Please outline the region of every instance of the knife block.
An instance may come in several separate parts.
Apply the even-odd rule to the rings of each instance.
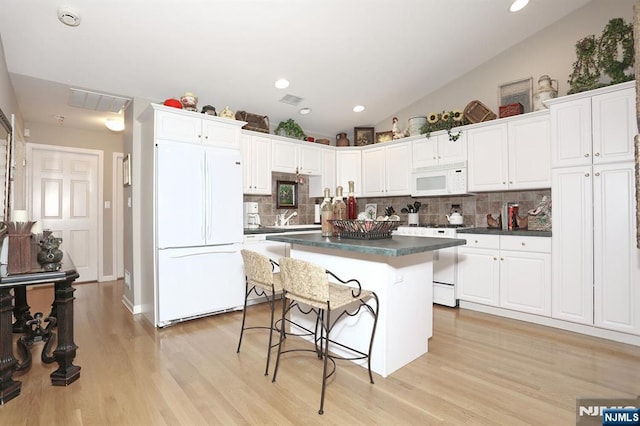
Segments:
[[[31,255],[32,251],[31,242],[31,228],[35,222],[31,221],[27,222],[7,222],[8,234],[8,245],[7,274],[16,274],[25,273],[32,270],[32,260]]]

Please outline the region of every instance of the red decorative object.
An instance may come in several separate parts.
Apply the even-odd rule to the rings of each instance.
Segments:
[[[524,112],[524,108],[522,104],[520,103],[512,103],[514,104],[503,105],[499,107],[499,117],[502,118],[516,115],[523,114]]]
[[[183,109],[183,106],[180,100],[171,98],[172,99],[167,99],[164,101],[164,105],[167,106],[176,108],[181,109]]]

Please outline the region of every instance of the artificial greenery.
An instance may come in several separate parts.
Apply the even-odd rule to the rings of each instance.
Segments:
[[[449,140],[454,141],[458,140],[462,133],[460,130],[455,134],[451,132],[452,127],[457,127],[468,124],[462,111],[456,110],[447,112],[443,111],[441,114],[435,113],[430,113],[427,117],[427,123],[421,127],[420,133],[429,138],[432,132],[446,129],[449,137]]]
[[[300,125],[290,118],[290,119],[280,122],[275,130],[276,134],[297,139],[305,139],[306,135]]]
[[[570,87],[569,94],[595,89],[604,85],[600,80],[603,73],[611,79],[610,84],[615,84],[634,79],[632,67],[634,62],[634,51],[633,28],[632,24],[625,24],[622,18],[614,18],[606,25],[600,38],[590,35],[578,41],[575,46],[577,58],[573,65],[573,71],[568,80]],[[631,74],[625,74],[626,70],[631,69]],[[623,55],[619,60],[619,51]]]

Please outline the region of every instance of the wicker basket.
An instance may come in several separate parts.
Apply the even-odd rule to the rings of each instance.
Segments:
[[[464,117],[471,123],[476,123],[493,120],[497,118],[497,115],[488,108],[488,107],[478,100],[474,100],[467,105],[464,110]]]
[[[551,231],[552,226],[551,217],[547,215],[528,215],[528,230],[541,231]]]
[[[396,229],[402,223],[399,221],[343,220],[331,220],[332,224],[338,229],[340,238],[369,240],[391,238],[392,236],[392,231]]]

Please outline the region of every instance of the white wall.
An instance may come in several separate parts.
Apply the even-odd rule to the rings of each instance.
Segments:
[[[591,3],[504,52],[441,89],[427,95],[417,102],[393,114],[375,125],[377,131],[391,130],[393,116],[397,116],[402,130],[408,127],[407,121],[409,117],[456,109],[463,110],[468,103],[478,99],[498,115],[498,88],[502,84],[526,78],[533,77],[534,94],[537,87],[538,77],[546,74],[559,82],[559,96],[565,95],[569,88],[567,80],[573,69],[573,64],[576,59],[575,46],[577,41],[591,34],[599,37],[609,20],[620,17],[627,23],[633,23],[633,6],[636,0],[593,0]],[[481,42],[481,34],[477,39],[469,42],[475,43]]]

